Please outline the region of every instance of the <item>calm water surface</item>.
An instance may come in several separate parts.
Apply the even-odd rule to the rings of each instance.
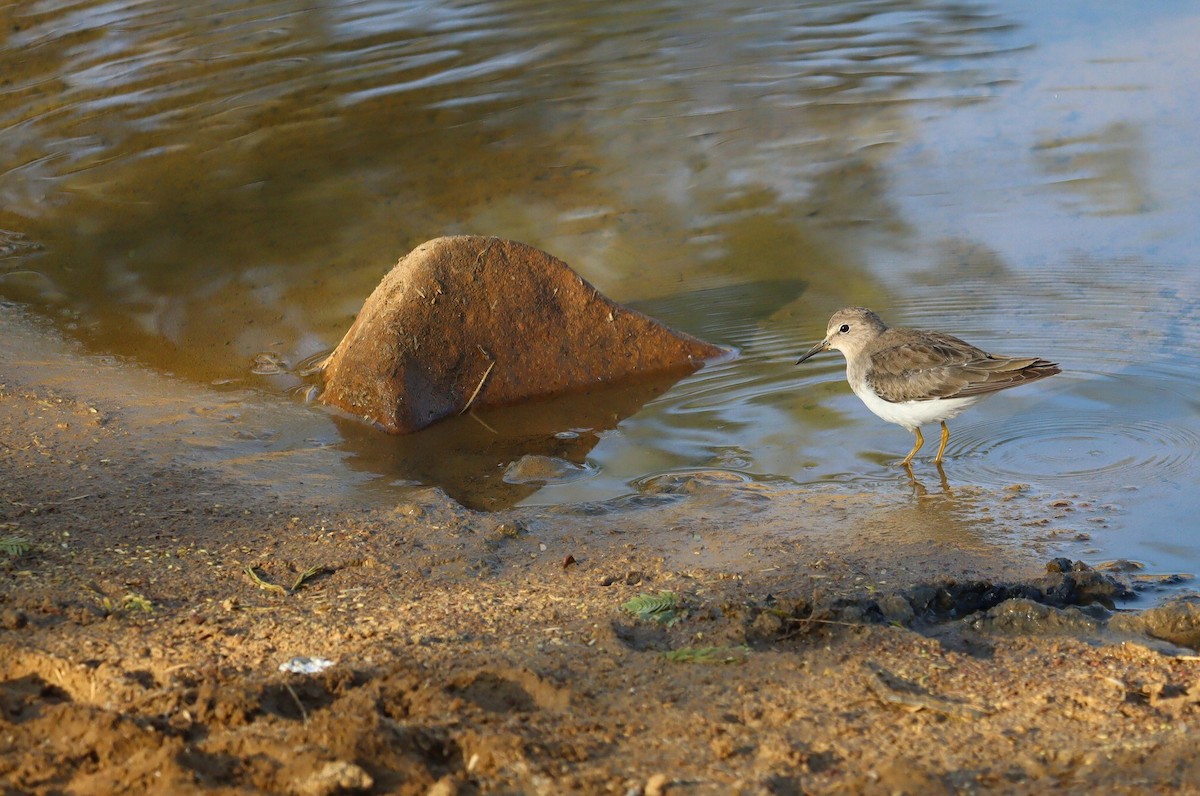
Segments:
[[[836,354],[793,367],[838,306],[868,304],[893,323],[945,329],[997,353],[1036,354],[1061,362],[1065,375],[990,400],[954,422],[946,469],[950,488],[1026,486],[1040,496],[1086,508],[1053,527],[1090,538],[1073,552],[1093,558],[1134,557],[1156,570],[1200,570],[1200,355],[1200,178],[1200,13],[1193,3],[807,2],[767,11],[745,2],[471,3],[240,1],[212,7],[182,2],[41,2],[0,5],[0,296],[44,312],[92,349],[213,386],[232,407],[249,400],[302,401],[305,363],[334,346],[381,275],[412,246],[437,235],[472,232],[520,239],[562,257],[609,295],[742,354],[675,384],[651,384],[543,407],[462,418],[410,439],[385,438],[315,407],[207,447],[213,458],[318,446],[340,449],[347,487],[396,496],[413,484],[437,484],[471,505],[597,503],[648,494],[688,471],[718,470],[756,481],[905,493],[915,488],[894,465],[912,438],[870,415],[847,389]],[[916,468],[920,488],[942,488],[927,457]]]

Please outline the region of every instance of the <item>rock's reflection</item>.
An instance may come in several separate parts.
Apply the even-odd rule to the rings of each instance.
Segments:
[[[349,454],[345,464],[353,469],[377,474],[379,485],[406,483],[436,486],[467,507],[480,510],[496,510],[509,507],[530,496],[547,483],[588,476],[586,457],[608,431],[668,390],[680,377],[679,373],[616,386],[607,386],[576,394],[457,416],[406,437],[395,437],[349,418],[335,417],[344,442],[338,447]]]

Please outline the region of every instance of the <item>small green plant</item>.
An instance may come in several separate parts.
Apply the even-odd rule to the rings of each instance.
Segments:
[[[748,658],[750,651],[748,646],[742,645],[734,647],[722,646],[698,647],[687,647],[669,651],[663,653],[663,657],[667,660],[674,663],[712,664],[725,664],[744,663]]]
[[[152,613],[154,609],[153,602],[142,594],[132,592],[125,594],[119,601],[107,595],[97,594],[97,604],[104,616],[111,616],[122,612],[129,613],[135,612],[146,613]]]
[[[0,537],[0,551],[12,558],[16,558],[26,554],[33,549],[33,545],[27,540],[19,536],[13,535]]]
[[[125,611],[134,612],[134,611],[146,613],[153,612],[154,606],[151,600],[138,593],[131,592],[127,594],[122,598],[121,605]]]
[[[656,595],[642,593],[621,605],[622,609],[632,614],[640,620],[654,621],[669,627],[682,618],[682,608],[680,598],[674,592],[663,591]]]

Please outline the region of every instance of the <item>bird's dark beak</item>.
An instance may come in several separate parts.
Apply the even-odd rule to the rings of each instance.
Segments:
[[[825,339],[815,345],[807,352],[797,360],[796,364],[799,365],[816,354],[826,350],[829,348],[829,340]]]

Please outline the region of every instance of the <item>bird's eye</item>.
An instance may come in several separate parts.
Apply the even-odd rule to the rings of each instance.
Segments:
[[[845,334],[849,332],[850,328],[849,324],[842,324],[839,329],[839,333]]]

